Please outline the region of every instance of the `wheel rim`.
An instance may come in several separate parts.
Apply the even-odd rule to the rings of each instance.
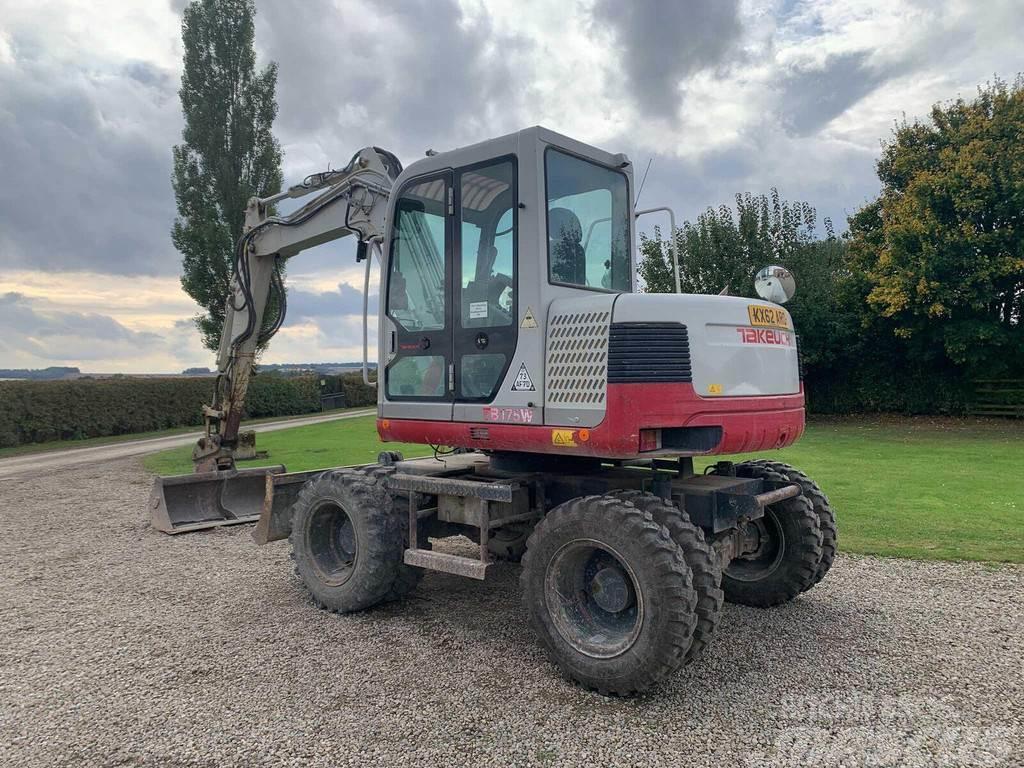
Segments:
[[[623,557],[607,544],[589,539],[579,539],[563,545],[549,561],[545,575],[545,598],[549,615],[562,638],[578,652],[594,658],[609,658],[622,654],[632,646],[639,635],[644,617],[643,599],[635,574]]]
[[[764,579],[776,570],[782,562],[785,551],[786,541],[783,529],[776,513],[770,508],[765,511],[764,516],[747,524],[745,532],[746,537],[757,542],[756,547],[750,552],[739,556],[731,561],[725,572],[727,576],[738,581],[755,582]]]
[[[327,585],[336,586],[343,584],[351,576],[358,554],[358,550],[354,527],[350,518],[341,506],[332,501],[323,501],[313,510],[306,536],[306,544],[315,568],[321,580]]]

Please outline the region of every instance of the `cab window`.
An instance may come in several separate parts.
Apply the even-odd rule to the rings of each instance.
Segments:
[[[462,172],[459,179],[461,228],[460,283],[460,319],[462,328],[483,328],[507,326],[513,324],[514,282],[514,245],[513,184],[514,166],[510,160]]]
[[[631,289],[630,232],[630,209],[627,176],[617,171],[549,147],[545,154],[549,278],[551,282],[596,289],[627,292]]]
[[[443,179],[435,179],[417,184],[406,190],[396,204],[387,301],[388,312],[405,330],[414,331],[442,330],[445,326],[445,183]]]

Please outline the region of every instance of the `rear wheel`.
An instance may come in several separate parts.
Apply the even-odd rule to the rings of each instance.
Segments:
[[[630,695],[654,685],[680,666],[691,644],[696,621],[696,601],[691,574],[682,553],[662,526],[654,522],[650,513],[609,495],[576,498],[555,508],[533,529],[523,561],[522,582],[524,603],[531,623],[555,663],[571,679],[606,694]]]
[[[747,463],[760,465],[785,476],[789,481],[800,485],[803,495],[809,499],[817,516],[822,535],[822,556],[817,567],[814,579],[807,589],[821,581],[830,569],[834,561],[837,549],[837,528],[834,511],[827,496],[817,484],[803,472],[785,463],[761,459]]]
[[[295,502],[290,540],[297,572],[319,607],[341,613],[364,609],[398,596],[415,586],[415,576],[403,562],[404,532],[401,517],[395,513],[382,476],[344,469],[326,472],[305,484]]]
[[[801,494],[766,507],[762,517],[749,523],[738,533],[740,553],[724,569],[722,582],[725,599],[734,603],[759,607],[770,607],[791,600],[812,585],[822,554],[822,536],[817,517],[809,500]],[[749,463],[736,465],[737,475],[786,483],[787,477],[758,464]]]
[[[638,508],[651,514],[653,521],[667,529],[671,537],[680,549],[692,573],[693,585],[697,598],[696,608],[697,620],[692,643],[686,654],[685,663],[690,663],[699,657],[712,638],[719,623],[724,596],[721,586],[722,572],[718,557],[712,548],[707,544],[702,530],[691,523],[685,512],[672,503],[653,494],[637,490],[619,490],[609,495],[628,501]]]

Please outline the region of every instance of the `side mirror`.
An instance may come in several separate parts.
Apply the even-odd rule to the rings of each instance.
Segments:
[[[765,267],[758,272],[755,277],[755,291],[761,298],[775,303],[782,304],[788,301],[795,295],[796,289],[795,279],[789,270],[781,266],[774,265]]]

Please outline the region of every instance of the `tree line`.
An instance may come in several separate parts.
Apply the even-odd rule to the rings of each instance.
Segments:
[[[767,195],[737,194],[734,206],[711,208],[673,233],[680,260],[683,291],[754,296],[753,276],[760,267],[776,262],[792,270],[797,280],[797,295],[788,305],[800,340],[809,407],[816,412],[964,413],[977,379],[1024,378],[1024,98],[1024,80],[1019,76],[1012,84],[997,80],[978,89],[977,97],[934,105],[927,119],[897,123],[876,164],[881,194],[850,217],[846,234],[838,238],[829,219],[818,225],[815,207],[805,202],[787,202],[775,188]],[[667,245],[656,230],[654,238],[642,238],[639,271],[649,291],[672,291],[674,286]]]

